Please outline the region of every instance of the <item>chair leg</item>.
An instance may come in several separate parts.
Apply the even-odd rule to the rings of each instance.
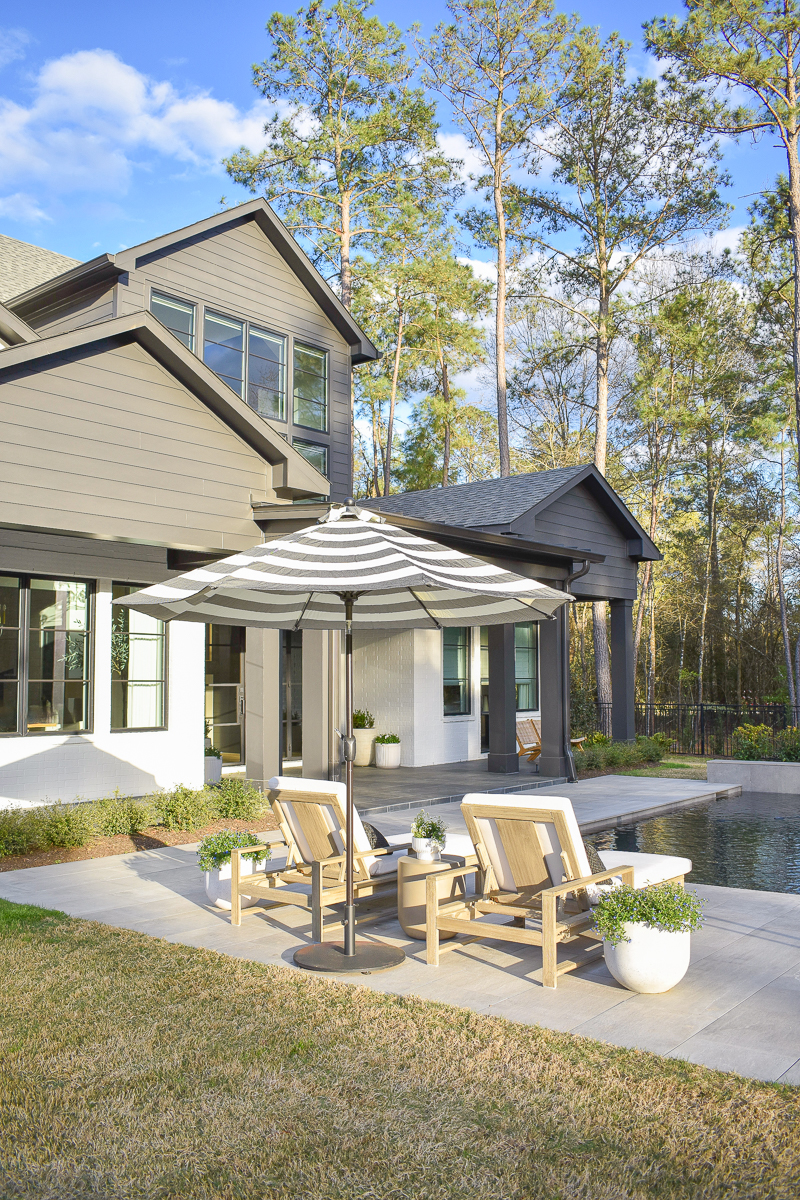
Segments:
[[[437,924],[438,892],[435,873],[428,875],[426,882],[426,958],[428,965],[439,966],[439,933]]]
[[[316,943],[322,943],[324,939],[324,925],[321,895],[322,891],[322,864],[318,861],[313,861],[312,867],[312,940]]]
[[[241,926],[241,897],[239,892],[240,878],[240,864],[241,860],[238,850],[234,849],[231,855],[231,924],[234,926]]]
[[[543,967],[543,987],[556,989],[557,981],[556,903],[555,896],[543,896],[542,901],[542,945]]]

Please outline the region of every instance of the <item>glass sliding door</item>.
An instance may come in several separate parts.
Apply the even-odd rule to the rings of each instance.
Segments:
[[[21,588],[19,578],[11,576],[0,576],[0,733],[16,733],[18,726],[19,689]]]
[[[223,765],[244,763],[244,722],[245,706],[244,675],[245,627],[206,625],[205,677],[205,712],[207,736],[211,737],[212,745],[221,752]]]
[[[281,636],[281,692],[282,714],[281,732],[282,740],[282,761],[289,762],[302,759],[302,718],[303,712],[302,689],[302,631],[282,631]]]
[[[90,591],[88,583],[33,578],[30,582],[27,651],[28,682],[27,713],[27,732],[32,733],[86,731],[89,727],[90,617]]]

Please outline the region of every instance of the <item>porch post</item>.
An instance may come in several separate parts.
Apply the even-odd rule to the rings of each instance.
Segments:
[[[304,630],[303,635],[302,684],[303,707],[302,712],[302,725],[303,777],[324,780],[329,779],[329,745],[330,741],[329,694],[329,659],[328,650],[329,632],[320,630]]]
[[[256,781],[265,781],[281,772],[280,741],[280,631],[248,628],[246,632],[245,655],[245,689],[246,703],[245,726],[245,746],[247,777]]]
[[[514,773],[519,771],[519,761],[516,742],[515,642],[515,628],[513,624],[488,626],[489,683],[488,688],[489,718],[489,744],[488,771],[498,773]]]
[[[612,736],[615,741],[632,741],[635,736],[635,718],[634,699],[635,689],[633,643],[633,600],[610,600],[611,666],[612,688]]]
[[[549,777],[572,777],[573,767],[568,759],[566,747],[569,731],[565,726],[565,708],[568,713],[564,692],[569,686],[569,679],[565,675],[565,662],[569,661],[565,649],[565,640],[569,637],[568,606],[562,606],[551,620],[539,622],[540,660],[541,754],[538,761],[541,775]]]

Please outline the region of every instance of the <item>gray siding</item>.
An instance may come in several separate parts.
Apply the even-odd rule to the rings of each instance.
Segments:
[[[331,499],[343,499],[350,491],[350,350],[345,342],[254,221],[249,221],[160,254],[130,273],[117,284],[117,316],[148,307],[151,287],[198,304],[197,350],[202,354],[202,304],[238,318],[248,319],[271,330],[328,351],[330,380],[330,427],[329,472],[332,486]],[[328,439],[311,431],[283,426],[288,434],[328,444]],[[291,369],[291,344],[288,363]]]
[[[43,338],[110,319],[114,316],[114,293],[113,286],[105,284],[100,287],[65,298],[61,301],[37,312],[28,322]]]
[[[272,479],[269,465],[136,343],[99,352],[90,348],[54,359],[45,370],[37,364],[19,370],[0,387],[0,523],[78,532],[190,548],[242,549],[262,539],[250,511],[251,498],[265,498]]]
[[[12,573],[97,579],[104,578],[122,582],[149,584],[162,581],[176,572],[168,570],[166,549],[127,543],[121,543],[0,528],[0,570]]]
[[[577,597],[604,599],[635,599],[637,587],[637,564],[627,556],[627,539],[582,484],[572,489],[545,509],[538,511],[534,522],[523,517],[513,525],[514,531],[544,543],[587,549],[606,556],[605,563],[592,565],[588,574],[574,583],[572,590]]]

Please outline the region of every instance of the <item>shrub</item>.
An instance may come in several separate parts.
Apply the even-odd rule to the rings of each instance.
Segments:
[[[584,746],[604,746],[610,744],[611,739],[599,731],[594,731],[585,738]]]
[[[96,831],[103,836],[128,835],[139,833],[150,825],[154,815],[146,798],[136,798],[121,796],[117,790],[113,795],[97,801],[92,808]]]
[[[38,845],[39,832],[33,809],[18,809],[6,808],[0,810],[0,857],[15,855],[21,855],[27,853]]]
[[[736,729],[733,734],[733,758],[760,761],[765,760],[795,762],[800,761],[800,729],[790,726],[783,730],[773,731],[770,726],[744,724]]]
[[[248,820],[258,817],[264,811],[265,801],[262,793],[248,781],[226,777],[212,790],[211,803],[218,817],[226,819],[243,819]]]
[[[214,815],[208,793],[204,791],[195,791],[184,785],[177,785],[169,791],[155,794],[152,798],[152,804],[160,824],[170,831],[192,830],[209,823]]]
[[[422,809],[417,815],[411,825],[411,833],[412,837],[430,840],[444,846],[447,826],[442,819],[431,816]]]
[[[235,847],[255,846],[260,844],[258,837],[249,831],[223,830],[205,837],[198,848],[198,866],[203,872],[217,869],[231,862],[231,850]],[[254,862],[269,859],[271,855],[270,847],[251,853],[246,853],[241,856]]]
[[[629,766],[641,762],[659,762],[663,757],[663,747],[653,739],[639,736],[635,742],[610,742],[606,740],[585,746],[583,750],[575,753],[575,764],[577,770],[599,770],[621,766]]]
[[[699,928],[703,922],[701,902],[694,894],[673,883],[667,883],[636,890],[627,884],[612,888],[601,899],[593,911],[594,927],[605,939],[615,946],[624,941],[630,941],[623,930],[626,923],[641,923],[667,932],[683,932]]]
[[[662,732],[658,732],[649,736],[649,740],[659,746],[665,754],[672,750],[673,738]],[[638,735],[637,739],[648,740],[641,735]]]
[[[35,819],[38,830],[37,844],[43,847],[79,847],[87,844],[95,832],[91,806],[85,803],[79,803],[68,805],[59,802],[51,805],[41,806],[28,811],[35,814]]]
[[[204,753],[205,757],[213,757],[218,759],[222,759],[222,753],[216,748],[212,746],[205,746]]]
[[[399,735],[392,733],[378,735],[375,739],[375,744],[399,744],[401,739],[400,739]]]
[[[373,715],[367,710],[358,709],[353,712],[353,729],[369,729],[373,728],[375,723]]]
[[[654,762],[661,761],[670,744],[670,739],[661,734],[650,737],[641,735],[637,736],[636,743],[632,747],[639,761]],[[663,745],[666,739],[667,745]]]

